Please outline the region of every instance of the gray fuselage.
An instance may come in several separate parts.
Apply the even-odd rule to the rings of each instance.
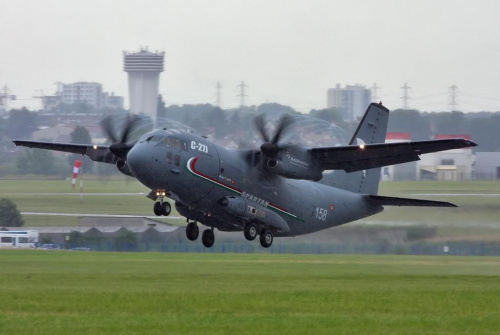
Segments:
[[[223,231],[242,231],[247,220],[259,220],[266,226],[265,212],[270,211],[277,213],[288,225],[289,231],[275,230],[275,236],[294,236],[309,233],[350,222],[382,211],[384,207],[374,205],[366,200],[365,195],[351,192],[312,181],[289,179],[263,172],[253,163],[250,156],[251,150],[226,149],[192,133],[172,132],[164,130],[149,133],[143,136],[129,152],[127,158],[128,167],[135,177],[143,184],[154,191],[166,193],[168,197],[174,200],[180,213],[188,218]],[[240,215],[220,206],[220,200],[228,197],[244,199],[248,206],[262,209],[262,217],[249,217],[243,213]]]

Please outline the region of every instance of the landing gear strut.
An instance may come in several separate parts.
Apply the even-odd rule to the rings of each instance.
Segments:
[[[194,241],[198,238],[199,234],[199,229],[197,223],[194,221],[190,222],[189,222],[186,227],[186,236],[190,241]]]
[[[161,195],[158,197],[158,201],[155,203],[154,207],[154,211],[155,215],[159,216],[164,215],[162,216],[166,216],[170,215],[171,211],[171,207],[170,203],[163,200],[164,198],[165,197]]]
[[[213,228],[211,229],[207,229],[203,232],[202,237],[202,242],[204,246],[208,248],[212,247],[215,241],[215,237],[214,235]]]

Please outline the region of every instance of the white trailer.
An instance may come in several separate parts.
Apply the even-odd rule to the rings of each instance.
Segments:
[[[19,230],[15,231],[0,231],[0,248],[34,248],[39,239],[39,235],[38,231],[34,230],[28,230],[24,231]]]

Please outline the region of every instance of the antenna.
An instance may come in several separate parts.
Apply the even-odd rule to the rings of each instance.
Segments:
[[[245,84],[243,80],[242,80],[240,84],[236,86],[240,89],[240,93],[237,95],[240,99],[240,107],[246,106],[245,105],[245,97],[247,97],[249,96],[245,94],[245,88],[249,86]]]
[[[400,88],[403,89],[403,97],[400,98],[403,100],[403,109],[409,109],[409,107],[408,103],[409,99],[411,99],[408,94],[411,87],[408,86],[406,82],[405,82],[404,86]]]
[[[457,99],[458,101],[458,91],[457,93],[458,87],[455,85],[453,85],[449,87],[449,104],[448,104],[452,112],[453,111],[459,110],[457,108],[458,104]]]

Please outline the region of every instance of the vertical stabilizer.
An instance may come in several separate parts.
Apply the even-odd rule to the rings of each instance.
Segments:
[[[381,143],[385,142],[389,114],[389,110],[380,104],[375,103],[371,103],[364,115],[349,144],[350,145],[355,145]],[[378,187],[381,173],[381,168],[372,169],[349,173],[339,170],[324,174],[324,178],[321,182],[325,184],[358,193],[376,195],[378,191]]]

